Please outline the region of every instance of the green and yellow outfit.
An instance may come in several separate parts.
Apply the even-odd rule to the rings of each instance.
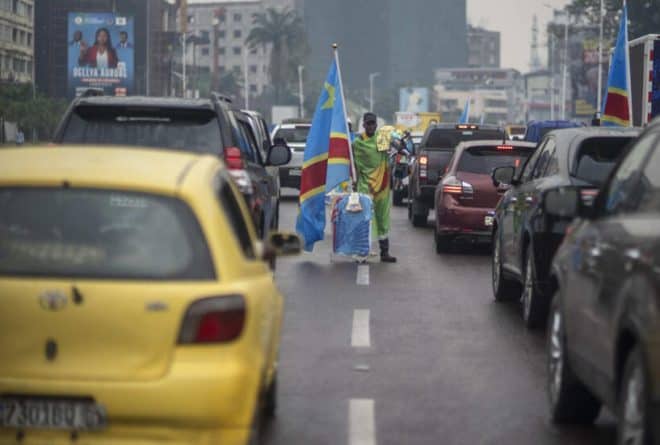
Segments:
[[[391,201],[390,176],[387,151],[379,151],[376,142],[376,135],[368,137],[364,132],[354,140],[352,145],[357,177],[357,192],[370,195],[373,200],[375,233],[379,241],[381,250],[381,257],[388,256],[389,244],[388,240],[390,227],[390,211]]]

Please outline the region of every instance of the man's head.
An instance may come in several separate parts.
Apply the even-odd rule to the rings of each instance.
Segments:
[[[83,36],[81,31],[80,30],[76,30],[73,35],[73,40],[74,42],[78,42],[81,41]]]
[[[363,115],[363,125],[366,135],[370,137],[374,136],[377,128],[377,117],[375,113],[368,112]]]
[[[128,35],[126,31],[121,31],[119,34],[120,39],[120,43],[126,43],[128,39]]]

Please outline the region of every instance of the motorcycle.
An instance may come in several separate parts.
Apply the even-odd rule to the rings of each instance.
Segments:
[[[392,143],[392,150],[390,155],[392,194],[393,192],[393,205],[402,207],[404,198],[407,198],[408,191],[409,171],[409,167],[412,162],[412,154],[406,147],[404,142],[400,139],[395,139]]]

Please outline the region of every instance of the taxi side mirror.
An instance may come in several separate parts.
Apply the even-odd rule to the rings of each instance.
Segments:
[[[279,166],[288,164],[291,160],[292,155],[290,150],[286,144],[274,144],[270,149],[268,153],[267,161],[267,165],[275,166]]]
[[[580,215],[580,193],[577,188],[569,187],[563,187],[550,190],[545,194],[543,201],[543,207],[545,212],[549,215],[564,218],[574,218]]]
[[[511,166],[502,166],[494,169],[491,176],[492,177],[493,185],[498,188],[501,184],[509,185],[513,185],[515,172],[515,167]]]

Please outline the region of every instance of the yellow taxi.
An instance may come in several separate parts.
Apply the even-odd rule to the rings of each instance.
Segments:
[[[278,357],[283,301],[266,261],[276,254],[296,254],[301,248],[297,236],[273,233],[267,246],[258,241],[248,211],[221,161],[214,157],[143,149],[57,147],[0,150],[0,443],[26,444],[96,444],[149,443],[234,444],[257,443],[258,426],[275,408]]]

